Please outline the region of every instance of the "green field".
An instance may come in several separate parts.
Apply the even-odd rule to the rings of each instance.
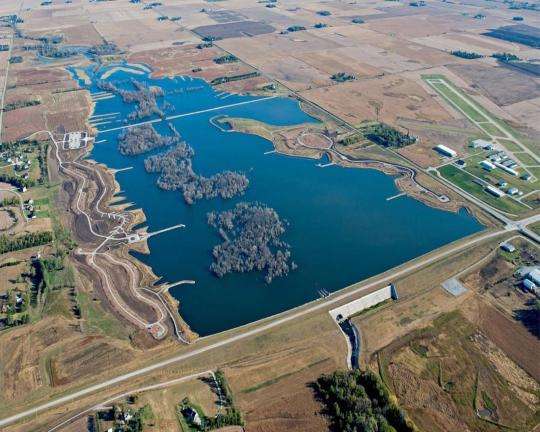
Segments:
[[[436,89],[444,98],[450,101],[452,105],[456,106],[461,110],[468,116],[474,120],[478,122],[486,121],[486,116],[481,113],[480,111],[473,107],[449,89],[447,85],[439,83],[429,83],[429,85]]]
[[[496,209],[513,214],[519,214],[528,211],[529,209],[509,197],[504,197],[498,198],[484,191],[484,188],[473,181],[474,179],[470,174],[465,171],[459,169],[452,165],[447,165],[439,169],[440,174],[445,178],[460,188],[495,208]]]
[[[539,165],[539,164],[530,154],[521,152],[515,152],[514,155],[522,164],[526,166],[535,165]]]
[[[519,152],[524,150],[514,142],[510,140],[504,139],[499,139],[498,141],[506,148],[510,151],[513,152]]]
[[[497,185],[498,181],[502,179],[508,183],[508,187],[515,187],[526,193],[530,192],[539,188],[540,185],[538,181],[533,183],[524,180],[520,178],[507,173],[501,169],[497,168],[490,172],[482,168],[479,163],[487,157],[484,155],[476,155],[471,157],[467,158],[467,164],[465,171],[495,186]],[[521,175],[524,171],[522,168],[517,170]]]
[[[484,123],[480,125],[480,127],[492,136],[501,136],[503,133],[497,126],[491,123]]]
[[[116,338],[123,339],[127,339],[129,335],[128,329],[124,326],[115,318],[107,313],[101,306],[99,301],[93,300],[89,294],[85,292],[80,291],[76,293],[78,305],[80,305],[82,317],[84,320],[86,329],[91,332],[103,333],[104,334]]]

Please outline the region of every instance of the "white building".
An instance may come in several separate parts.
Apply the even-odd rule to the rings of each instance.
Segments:
[[[480,162],[480,166],[485,169],[489,171],[491,171],[495,169],[496,167],[494,164],[487,160],[484,160]]]
[[[528,279],[524,279],[523,281],[523,285],[527,291],[535,291],[535,290],[537,287],[535,283]]]
[[[508,189],[508,194],[511,195],[516,195],[520,192],[519,191],[516,187],[512,187]]]
[[[474,148],[484,148],[491,147],[492,145],[492,143],[488,141],[481,139],[476,139],[471,142],[471,147]]]
[[[457,156],[457,152],[452,149],[441,144],[440,144],[435,147],[435,148],[437,151],[445,156],[450,157],[455,157]]]
[[[498,162],[495,162],[494,165],[500,168],[506,172],[514,176],[519,176],[519,173],[515,170],[509,167],[507,167],[502,164]]]
[[[517,249],[511,244],[505,242],[500,245],[501,249],[507,252],[512,253]]]
[[[489,185],[484,189],[488,192],[495,196],[500,198],[500,197],[504,196],[505,193],[499,189],[493,186]]]
[[[540,285],[540,270],[537,268],[535,268],[528,273],[527,278],[531,280],[533,282],[538,286]]]

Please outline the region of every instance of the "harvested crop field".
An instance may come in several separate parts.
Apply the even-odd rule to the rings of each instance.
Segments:
[[[411,119],[432,122],[439,122],[449,120],[450,116],[423,88],[411,80],[396,76],[383,76],[385,77],[350,82],[318,89],[305,91],[301,93],[305,98],[321,106],[327,110],[353,124],[358,124],[364,121],[377,119],[376,110],[379,106],[379,120],[389,124],[394,124],[400,119]]]
[[[538,382],[540,382],[540,364],[538,361],[538,352],[540,352],[540,341],[533,335],[521,324],[506,317],[504,314],[493,307],[479,300],[474,306],[478,315],[478,325],[480,329],[516,363],[535,379]]]
[[[225,63],[219,64],[214,61],[215,58],[225,55],[223,51],[216,47],[210,47],[202,49],[198,49],[196,45],[186,45],[186,46],[170,48],[163,50],[152,50],[135,53],[128,58],[131,63],[142,63],[150,66],[155,77],[186,75],[202,78],[210,82],[216,78],[225,77],[250,73],[254,71],[252,68],[241,62]],[[243,80],[237,82],[241,84]]]
[[[219,24],[198,27],[193,29],[193,31],[203,38],[223,39],[240,37],[245,36],[255,36],[274,32],[275,29],[271,25],[254,21],[237,21],[239,22],[234,22]]]
[[[504,67],[490,67],[477,63],[472,64],[457,64],[448,66],[453,72],[470,82],[472,87],[479,90],[483,93],[498,105],[508,105],[540,97],[540,84],[537,80],[531,79],[530,75],[515,69],[511,69]]]
[[[320,414],[322,407],[314,398],[310,385],[323,373],[329,373],[338,368],[344,367],[346,359],[346,341],[327,313],[308,318],[292,328],[282,328],[270,338],[264,335],[257,338],[253,341],[258,348],[229,363],[223,369],[233,392],[238,406],[246,419],[246,432],[316,431],[325,430],[327,421]],[[267,349],[277,340],[288,341],[284,344]]]
[[[432,326],[410,334],[386,348],[380,354],[380,362],[384,371],[383,377],[396,394],[400,403],[422,430],[437,431],[455,430],[472,431],[491,431],[493,426],[485,420],[526,430],[534,425],[535,407],[539,385],[517,366],[479,329],[467,320],[458,312],[453,312],[437,318]]]

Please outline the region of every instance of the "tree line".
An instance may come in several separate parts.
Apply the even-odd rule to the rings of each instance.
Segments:
[[[42,245],[49,243],[54,239],[51,231],[43,231],[41,232],[28,233],[15,237],[9,236],[4,234],[0,235],[0,254]]]
[[[325,405],[325,413],[330,417],[332,430],[343,432],[417,432],[416,427],[406,417],[404,413],[392,400],[389,392],[379,377],[371,371],[361,371],[357,369],[350,371],[337,371],[329,375],[323,375],[313,384],[317,397]]]

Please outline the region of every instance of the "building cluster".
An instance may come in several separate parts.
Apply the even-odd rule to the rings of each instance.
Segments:
[[[509,175],[520,178],[525,181],[532,181],[532,175],[525,171],[521,176],[518,170],[520,164],[511,158],[503,151],[494,149],[493,144],[487,140],[477,139],[471,142],[470,147],[477,149],[480,148],[488,152],[486,159],[479,162],[479,166],[490,173],[498,169]],[[509,186],[507,181],[501,178],[494,185],[483,181],[478,181],[479,184],[484,187],[487,192],[496,197],[502,197],[506,195],[515,196],[522,196],[524,193],[514,186]],[[455,164],[462,168],[466,166],[465,161],[461,160]]]
[[[540,297],[540,267],[536,266],[532,268],[525,268],[520,271],[520,273],[523,277],[522,281],[523,287],[525,290],[534,294],[538,297]]]
[[[7,151],[0,154],[0,161],[9,166],[10,165],[12,166],[15,173],[25,179],[29,179],[29,174],[28,172],[31,167],[32,162],[28,156],[22,152],[9,152]]]
[[[24,202],[23,206],[23,210],[26,214],[27,218],[31,219],[35,219],[36,217],[35,211],[36,211],[34,204],[34,200],[33,199],[29,199]]]

